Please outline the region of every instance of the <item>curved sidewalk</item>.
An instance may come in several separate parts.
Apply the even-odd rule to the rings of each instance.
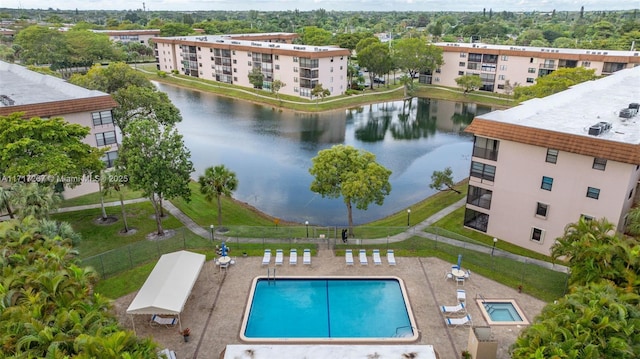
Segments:
[[[488,254],[493,253],[493,255],[508,258],[515,261],[531,263],[548,269],[564,273],[568,273],[567,267],[528,257],[522,256],[483,245],[465,242],[443,236],[425,232],[424,230],[457,209],[465,205],[467,199],[464,198],[445,208],[417,224],[409,228],[405,231],[387,238],[369,239],[365,242],[369,244],[395,242],[403,241],[413,236],[419,236],[451,245],[459,247],[463,247],[478,252]],[[206,229],[196,223],[168,200],[163,200],[163,207],[176,218],[186,227],[195,234],[208,239],[210,235]],[[100,208],[101,204],[94,204],[90,205],[86,205],[62,208],[58,209],[58,213],[82,210]],[[123,201],[126,204],[143,202],[148,200],[147,197]],[[104,203],[105,207],[119,206],[120,201]],[[254,239],[240,239],[244,242],[250,242]]]

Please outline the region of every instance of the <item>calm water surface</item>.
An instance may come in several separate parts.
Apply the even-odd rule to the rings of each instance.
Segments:
[[[313,179],[308,171],[318,151],[341,143],[374,153],[378,163],[393,171],[390,181],[393,189],[381,207],[372,203],[366,211],[354,209],[354,222],[360,225],[405,209],[434,193],[429,187],[432,171],[451,167],[456,181],[468,176],[473,136],[461,132],[475,115],[492,111],[489,107],[423,98],[368,105],[346,110],[337,110],[319,114],[301,114],[168,85],[156,84],[181,111],[184,120],[177,126],[189,150],[196,170],[191,176],[196,180],[207,167],[223,164],[236,174],[240,184],[232,196],[282,220],[319,225],[344,226],[347,222],[346,207],[342,199],[323,198],[308,189]]]

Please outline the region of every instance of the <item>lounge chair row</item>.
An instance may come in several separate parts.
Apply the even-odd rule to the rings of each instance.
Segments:
[[[282,265],[284,262],[284,251],[281,249],[276,249],[275,261],[275,265]],[[289,265],[296,265],[298,256],[297,249],[291,249],[289,253]],[[311,264],[311,249],[303,249],[303,264],[307,265]],[[262,261],[262,265],[269,265],[271,260],[271,249],[265,249]]]
[[[346,265],[354,265],[353,249],[347,249],[345,252],[345,257]],[[375,265],[381,265],[382,262],[379,249],[374,249],[372,252],[373,261]],[[368,261],[365,249],[359,249],[359,261],[361,265],[368,265]],[[393,250],[387,250],[387,260],[390,265],[396,265],[395,255]]]

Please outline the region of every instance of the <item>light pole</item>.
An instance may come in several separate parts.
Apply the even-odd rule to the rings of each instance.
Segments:
[[[407,226],[410,226],[410,219],[411,209],[407,209]]]
[[[212,243],[214,240],[214,225],[210,225],[210,230]]]
[[[495,255],[494,254],[495,248],[498,241],[498,239],[494,237],[493,240],[493,245],[491,253],[491,256]]]
[[[305,221],[306,231],[306,236],[308,239],[309,235],[309,231],[308,227],[309,223],[308,221]]]

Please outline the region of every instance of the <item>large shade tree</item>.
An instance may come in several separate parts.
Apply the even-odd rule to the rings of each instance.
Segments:
[[[545,76],[537,78],[535,85],[527,86],[520,86],[515,88],[514,92],[514,96],[518,101],[522,101],[533,98],[540,98],[548,96],[555,93],[563,91],[574,85],[587,81],[596,79],[595,69],[589,69],[582,67],[574,68],[560,68]]]
[[[310,187],[311,191],[318,193],[323,197],[334,198],[342,197],[347,208],[348,216],[349,234],[353,236],[353,222],[352,207],[355,203],[356,208],[366,210],[371,202],[382,205],[386,196],[391,192],[391,186],[389,179],[392,172],[376,162],[375,154],[346,145],[336,145],[329,149],[319,151],[317,156],[312,159],[312,167],[308,170],[314,178]]]
[[[170,199],[180,197],[188,201],[190,197],[190,191],[189,187],[190,175],[194,170],[190,157],[190,153],[184,144],[182,137],[173,126],[162,126],[158,122],[148,119],[143,119],[128,124],[116,165],[122,172],[127,174],[131,189],[142,191],[144,196],[149,197],[154,209],[158,236],[165,235],[162,226],[162,202],[164,198]]]
[[[103,165],[101,159],[102,151],[83,142],[85,138],[89,133],[89,128],[76,124],[72,124],[59,117],[44,119],[39,118],[23,119],[23,113],[14,113],[8,116],[0,116],[0,174],[12,182],[33,182],[53,184],[61,181],[66,186],[72,187],[81,183],[83,176],[99,172]]]
[[[215,198],[217,205],[217,222],[219,226],[222,225],[222,208],[221,197],[224,196],[230,197],[235,190],[237,189],[238,181],[235,173],[227,168],[223,165],[218,165],[218,166],[206,168],[204,174],[200,176],[198,181],[200,186],[201,193],[205,195],[205,199],[210,202]]]
[[[428,44],[424,39],[416,38],[404,38],[393,43],[391,55],[395,65],[409,75],[412,80],[420,73],[428,72],[432,72],[444,64],[443,55],[443,50],[432,44]]]

